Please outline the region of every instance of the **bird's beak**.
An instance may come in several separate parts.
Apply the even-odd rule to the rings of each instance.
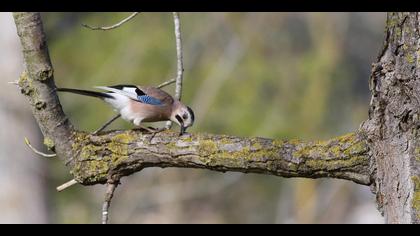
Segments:
[[[186,127],[182,125],[181,127],[180,125],[180,132],[179,136],[182,136],[186,131],[187,127]]]

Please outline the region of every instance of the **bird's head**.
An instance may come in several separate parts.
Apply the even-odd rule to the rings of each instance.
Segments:
[[[192,126],[194,124],[194,120],[195,118],[193,110],[189,107],[181,103],[180,102],[173,111],[171,116],[171,120],[179,125],[181,129],[180,134],[180,135],[184,134],[187,128]]]

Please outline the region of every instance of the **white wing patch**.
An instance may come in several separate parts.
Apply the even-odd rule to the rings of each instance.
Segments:
[[[113,94],[114,99],[110,98],[105,98],[104,101],[108,103],[114,107],[114,109],[118,111],[119,112],[126,107],[127,107],[131,99],[123,95],[117,94]]]
[[[121,90],[131,93],[129,94],[133,94],[137,96],[137,94],[135,90],[137,89],[133,87],[125,87]]]
[[[96,88],[108,91],[113,92],[117,94],[123,95],[127,97],[132,99],[137,100],[137,94],[135,92],[135,88],[131,88],[131,91],[130,88],[123,88],[123,90],[121,90],[109,87],[103,86],[95,86],[95,88]]]

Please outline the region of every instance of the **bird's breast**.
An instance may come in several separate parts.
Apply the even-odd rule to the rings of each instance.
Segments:
[[[136,102],[132,102],[134,103],[131,103],[127,112],[129,116],[140,119],[145,122],[153,122],[169,120],[170,114],[169,107],[167,106],[160,106],[145,104]]]

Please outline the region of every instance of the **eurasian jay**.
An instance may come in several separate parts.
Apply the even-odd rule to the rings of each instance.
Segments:
[[[187,106],[175,99],[168,93],[160,89],[154,87],[148,86],[122,85],[117,85],[113,86],[99,86],[94,87],[108,92],[101,92],[67,88],[57,88],[57,91],[67,92],[100,98],[101,99],[111,105],[121,116],[125,120],[133,123],[134,125],[139,126],[143,122],[151,122],[166,121],[170,120],[176,123],[180,126],[180,135],[184,134],[188,127],[192,126],[194,122],[194,114],[191,108]]]

